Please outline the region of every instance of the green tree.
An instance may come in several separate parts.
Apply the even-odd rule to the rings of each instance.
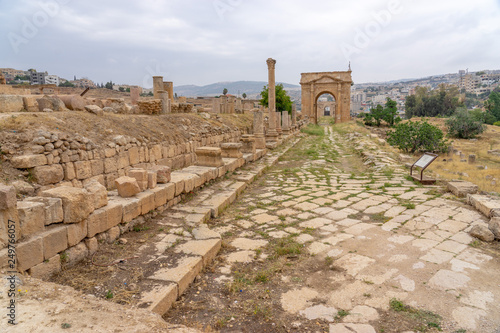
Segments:
[[[60,87],[75,87],[74,84],[73,84],[69,81],[65,81],[64,83],[60,83],[59,86]]]
[[[223,90],[223,95],[226,96],[228,92],[228,90],[229,89],[225,88]]]
[[[244,93],[242,95],[243,99],[246,99],[247,95],[248,94]]]
[[[275,88],[276,100],[276,111],[288,111],[291,115],[292,109],[292,102],[289,95],[287,93],[282,84],[278,84]],[[264,86],[261,95],[260,104],[267,107],[269,106],[268,96],[269,92],[268,86]]]
[[[480,121],[475,120],[472,114],[465,108],[459,108],[452,117],[447,120],[446,124],[448,128],[448,135],[452,137],[467,139],[473,138],[478,135],[482,133],[487,127]]]
[[[105,88],[108,89],[112,90],[113,89],[113,85],[112,81],[110,81],[105,84]]]
[[[129,86],[127,89],[126,87],[126,92],[130,93],[131,90]]]
[[[387,142],[391,145],[407,153],[414,153],[418,151],[439,152],[444,152],[448,150],[449,145],[444,139],[444,134],[439,128],[430,124],[426,121],[418,121],[416,122],[408,121],[396,125],[394,131],[387,131]]]
[[[489,95],[488,99],[485,103],[485,108],[495,117],[496,121],[500,121],[500,92],[494,91]]]
[[[119,91],[121,92],[125,92],[125,88],[123,87],[119,87]]]
[[[397,102],[389,98],[387,98],[386,106],[383,113],[383,119],[390,127],[394,126],[395,121],[397,113]]]
[[[425,117],[450,116],[455,110],[455,109],[463,104],[459,98],[459,89],[455,86],[449,86],[442,84],[439,88],[432,91],[425,87],[417,87],[414,95],[407,96],[405,102],[407,119],[414,117]]]
[[[370,112],[377,127],[380,127],[382,121],[384,116],[384,109],[382,105],[377,105],[376,107],[371,109]]]

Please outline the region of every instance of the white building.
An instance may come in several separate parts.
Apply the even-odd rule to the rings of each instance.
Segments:
[[[60,80],[58,76],[56,75],[49,75],[45,76],[45,84],[54,84],[58,86],[59,86],[60,82]]]

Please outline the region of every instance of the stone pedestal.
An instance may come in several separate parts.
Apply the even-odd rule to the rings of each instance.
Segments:
[[[168,97],[168,92],[164,91],[160,91],[158,92],[159,98],[162,102],[162,109],[160,113],[161,114],[167,114],[171,113],[171,105],[170,101]]]
[[[164,90],[163,83],[163,77],[161,76],[153,76],[153,89],[154,99],[160,99],[159,95],[159,91],[163,91]]]
[[[254,112],[253,119],[253,130],[255,138],[255,143],[256,149],[265,149],[266,147],[266,139],[264,135],[264,120],[263,111],[261,110],[259,111]]]
[[[222,153],[221,148],[213,147],[200,147],[195,150],[196,158],[197,158],[196,165],[200,166],[217,167],[223,166],[224,164],[222,160]]]
[[[168,93],[169,98],[172,104],[174,101],[173,83],[174,82],[167,81],[165,82],[163,82],[163,90],[167,91]]]
[[[130,91],[130,93],[131,101],[132,105],[137,105],[138,100],[139,100],[141,88],[137,87],[132,87]]]
[[[282,111],[282,127],[283,133],[284,135],[288,135],[290,134],[289,117],[288,112],[286,111]]]
[[[220,145],[222,153],[222,157],[229,158],[240,158],[244,155],[241,151],[242,144],[240,143],[221,143]]]
[[[278,134],[279,139],[281,139],[283,134],[282,125],[281,127],[282,121],[282,113],[280,112],[275,112],[276,116],[276,130]]]
[[[256,152],[256,140],[254,135],[242,135],[241,139],[242,145],[241,152],[244,154],[255,154]]]

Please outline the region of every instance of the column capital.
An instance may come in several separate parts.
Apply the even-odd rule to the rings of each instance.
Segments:
[[[275,68],[276,60],[272,59],[273,58],[268,58],[266,61],[267,65],[269,70],[274,70]]]

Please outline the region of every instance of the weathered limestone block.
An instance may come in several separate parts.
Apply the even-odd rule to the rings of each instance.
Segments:
[[[7,95],[1,94],[0,97],[0,113],[7,112],[19,112],[23,110],[24,108],[23,96],[11,95]]]
[[[52,184],[56,184],[60,182],[64,179],[64,172],[63,167],[59,164],[54,164],[52,165],[47,165],[39,166],[35,167],[33,173],[37,181],[37,183],[43,186]]]
[[[130,166],[130,161],[128,152],[123,152],[118,155],[118,169],[122,169],[127,167]]]
[[[43,231],[45,226],[45,204],[38,202],[25,201],[21,201],[17,203],[18,214],[19,216],[20,238],[22,239],[36,234]]]
[[[468,203],[473,206],[487,217],[492,217],[496,209],[500,209],[500,200],[488,197],[484,195],[468,194],[467,197]]]
[[[155,282],[149,292],[142,292],[141,297],[138,307],[147,309],[162,316],[169,310],[177,299],[178,295],[178,288],[176,283],[169,283]]]
[[[150,162],[154,162],[158,160],[162,159],[162,149],[161,145],[155,145],[151,147],[150,152]]]
[[[82,180],[82,179],[86,179],[92,177],[92,172],[91,165],[90,161],[78,161],[74,163],[76,174],[76,178]]]
[[[495,237],[492,231],[488,229],[488,227],[480,225],[475,225],[471,230],[470,232],[469,232],[471,236],[475,237],[483,241],[490,242],[492,242],[495,238]]]
[[[107,205],[108,201],[107,191],[105,187],[100,183],[96,180],[93,180],[85,185],[84,187],[92,196],[94,204],[94,209],[97,209]]]
[[[75,165],[71,162],[69,162],[64,164],[64,180],[69,181],[70,181],[76,178],[76,174],[74,166]]]
[[[47,163],[47,159],[45,155],[23,155],[21,156],[17,156],[13,157],[11,161],[12,165],[14,168],[23,169],[33,168],[39,166],[46,165]]]
[[[121,223],[127,223],[131,221],[137,217],[141,214],[141,208],[139,200],[136,198],[118,198],[111,200],[109,204],[117,204],[122,206],[122,219]]]
[[[170,268],[164,268],[158,271],[153,275],[148,279],[157,280],[177,283],[179,290],[179,297],[187,289],[190,284],[201,271],[203,268],[203,264],[202,257],[183,257],[178,263],[176,267]]]
[[[150,170],[156,172],[157,176],[157,183],[162,184],[164,184],[170,182],[171,176],[171,168],[167,166],[160,165],[156,165],[150,168]]]
[[[221,143],[220,145],[222,152],[222,157],[229,158],[239,158],[243,156],[242,152],[240,151],[243,144],[239,143]]]
[[[71,224],[66,226],[67,228],[68,245],[69,247],[74,246],[81,242],[87,236],[88,230],[88,221],[87,219],[77,223]]]
[[[61,262],[60,255],[56,255],[41,263],[32,267],[28,270],[29,275],[36,278],[43,279],[49,279],[53,275],[61,271]]]
[[[85,243],[83,242],[82,242],[77,245],[72,247],[65,251],[67,259],[66,258],[66,263],[68,266],[72,266],[80,262],[86,258],[89,254],[90,251],[88,249]]]
[[[65,106],[69,109],[75,111],[84,111],[85,109],[86,102],[85,102],[84,98],[79,95],[62,95],[58,97],[63,101]]]
[[[100,116],[103,116],[104,114],[104,112],[101,107],[100,107],[96,105],[88,105],[84,107],[87,112]]]
[[[478,189],[478,186],[470,182],[462,181],[451,181],[447,183],[447,189],[455,195],[455,196],[460,197],[466,197],[468,193],[469,194],[473,194],[477,193]]]
[[[90,162],[91,166],[91,170],[92,176],[99,176],[103,174],[104,172],[104,164],[103,160],[99,159],[95,159],[97,160],[91,160]]]
[[[52,257],[58,253],[63,251],[68,248],[68,243],[67,230],[66,226],[54,226],[40,235],[43,239],[43,244],[44,260],[48,259]]]
[[[34,237],[29,240],[25,242],[19,243],[16,247],[16,254],[18,262],[18,271],[23,272],[30,268],[43,262],[44,260],[43,245],[43,241],[42,237]]]
[[[494,235],[496,239],[500,239],[500,217],[494,217],[490,220],[489,225],[489,229]]]
[[[157,208],[166,204],[168,200],[167,199],[167,187],[164,185],[159,185],[155,188],[150,190],[154,193],[155,207],[156,208]]]
[[[123,216],[123,206],[121,203],[115,202],[111,202],[106,206],[102,208],[106,211],[106,230],[116,226],[122,222]]]
[[[131,177],[136,179],[138,185],[142,192],[148,188],[148,174],[147,170],[138,168],[131,168],[128,173],[128,177]]]
[[[80,188],[62,186],[49,190],[43,191],[39,194],[44,197],[50,197],[62,199],[63,210],[64,214],[64,223],[77,223],[82,221],[88,217],[94,210],[94,200],[89,192],[84,189]]]
[[[256,153],[256,149],[255,138],[253,135],[242,135],[241,140],[242,144],[241,151],[243,154],[254,154]]]
[[[16,191],[14,187],[12,186],[8,186],[1,184],[0,185],[0,210],[5,210],[13,208],[15,208],[17,203],[16,195]]]
[[[145,190],[147,191],[142,192],[137,195],[141,208],[141,215],[147,214],[148,213],[156,208],[155,205],[155,193],[150,190]]]
[[[116,226],[114,227],[113,227],[107,231],[107,239],[108,243],[112,243],[118,239],[120,235],[120,228]]]
[[[96,210],[91,214],[89,216],[87,220],[87,237],[90,238],[94,237],[97,234],[103,232],[107,230],[107,213],[105,209],[101,208]]]
[[[154,189],[157,185],[157,173],[154,171],[149,170],[147,176],[148,174],[148,189]]]
[[[116,172],[118,169],[118,161],[117,157],[114,156],[114,157],[105,158],[104,161],[104,171],[105,173],[109,173]]]
[[[117,189],[120,196],[125,198],[133,196],[141,192],[141,190],[138,184],[136,179],[131,177],[124,176],[115,180],[115,185]]]
[[[58,198],[40,197],[32,197],[24,199],[27,201],[42,203],[44,205],[45,215],[45,224],[46,226],[51,224],[56,223],[62,222],[64,217],[63,213],[62,200]]]
[[[195,150],[197,160],[196,165],[203,166],[215,167],[219,167],[224,165],[222,159],[222,153],[221,148],[209,147],[200,147]]]
[[[139,154],[139,147],[130,147],[132,148],[128,149],[129,159],[130,165],[134,165],[140,163]]]

